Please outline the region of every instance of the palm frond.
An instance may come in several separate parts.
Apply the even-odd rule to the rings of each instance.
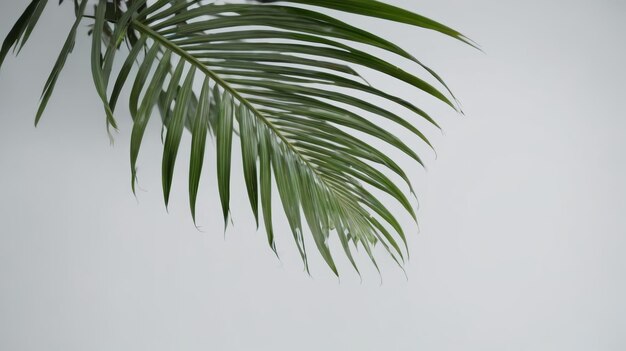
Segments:
[[[402,206],[412,218],[416,218],[414,207],[398,184],[387,175],[385,169],[399,176],[413,193],[409,178],[394,160],[356,136],[364,134],[390,145],[421,164],[422,160],[411,147],[384,127],[386,120],[408,130],[426,145],[432,147],[426,136],[407,118],[370,102],[368,96],[376,96],[403,107],[408,113],[439,127],[431,116],[411,102],[381,90],[364,81],[352,66],[362,66],[395,78],[457,110],[456,100],[439,75],[402,48],[370,32],[321,13],[320,9],[329,9],[404,23],[436,31],[471,45],[475,44],[455,30],[412,12],[374,0],[288,0],[292,4],[208,3],[196,0],[158,0],[148,7],[145,0],[114,4],[112,13],[106,0],[99,0],[94,17],[92,51],[92,72],[97,91],[104,105],[108,125],[116,129],[115,108],[123,88],[132,80],[129,103],[133,124],[131,139],[131,179],[134,191],[138,158],[143,136],[154,107],[159,106],[165,131],[162,171],[164,200],[168,204],[176,161],[185,127],[191,132],[191,159],[189,167],[189,199],[192,217],[195,223],[197,196],[202,172],[208,132],[214,133],[216,141],[218,186],[225,224],[229,216],[233,141],[236,133],[241,144],[242,168],[249,202],[258,226],[261,214],[270,247],[276,252],[272,206],[272,187],[276,188],[299,252],[308,271],[306,228],[320,254],[334,273],[339,274],[329,246],[330,235],[337,235],[347,258],[358,272],[352,252],[353,247],[362,246],[377,268],[373,247],[379,242],[400,266],[408,254],[407,238],[397,217],[371,190],[381,191]],[[409,60],[422,67],[440,87],[373,55],[354,44],[375,47]],[[13,46],[23,37],[27,37],[44,1],[34,0],[4,43],[0,60],[4,58],[6,45]],[[52,87],[71,47],[86,4],[83,0],[77,8],[77,19],[51,77]],[[131,47],[120,70],[114,77],[112,69],[116,54],[125,39]],[[198,96],[193,89],[195,81],[202,82]],[[132,70],[133,62],[140,62],[137,71]]]

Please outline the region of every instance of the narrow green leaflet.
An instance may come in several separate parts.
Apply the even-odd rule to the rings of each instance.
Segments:
[[[144,48],[147,39],[144,35],[138,39],[137,43],[131,50],[118,74],[108,103],[112,111],[114,111],[116,107],[118,99],[131,71],[133,65],[141,52]]]
[[[219,113],[217,123],[216,137],[217,149],[217,158],[218,186],[223,212],[224,221],[226,226],[228,217],[230,200],[230,186],[231,164],[233,129],[233,112],[234,106],[231,94],[226,92],[220,100],[218,108]]]
[[[183,131],[188,107],[188,100],[190,99],[194,78],[196,71],[195,67],[191,67],[188,72],[184,82],[178,92],[177,101],[172,118],[167,125],[167,133],[164,146],[162,165],[162,181],[165,204],[168,206],[172,182],[173,180],[174,168]]]
[[[130,160],[131,158],[131,181],[134,194],[137,175],[136,167],[139,151],[145,130],[147,126],[154,107],[157,103],[161,92],[161,88],[167,76],[167,73],[170,66],[171,52],[167,51],[163,56],[152,78],[144,95],[139,110],[133,116],[133,127],[131,135]]]
[[[189,180],[190,207],[193,219],[195,224],[196,218],[196,207],[197,195],[203,166],[206,142],[209,127],[210,99],[210,94],[209,79],[205,78],[202,88],[191,131],[192,135]]]
[[[48,0],[32,0],[30,4],[16,22],[3,42],[2,46],[0,49],[0,67],[1,67],[8,53],[12,47],[16,49],[19,45],[20,49],[26,42],[28,38],[26,31],[30,33],[36,24],[47,1]]]
[[[107,127],[110,126],[117,130],[117,123],[113,115],[113,113],[108,101],[106,86],[102,64],[102,56],[101,52],[102,46],[102,38],[105,22],[106,0],[100,0],[96,8],[96,16],[92,36],[93,38],[92,42],[91,63],[93,80],[97,91],[103,103],[107,119]]]
[[[35,2],[37,3],[32,13],[32,15],[27,24],[20,40],[19,47],[17,47],[17,52],[19,53],[28,40],[37,23],[47,4],[48,0],[40,0]],[[15,45],[18,45],[17,41]]]
[[[52,94],[59,76],[65,65],[67,58],[73,49],[75,41],[77,28],[81,21],[88,1],[84,0],[81,3],[77,13],[75,22],[71,29],[49,77],[45,84],[42,95],[40,105],[35,118],[35,125],[37,125],[43,113]]]
[[[237,112],[240,129],[240,135],[242,154],[244,176],[249,199],[258,227],[258,194],[257,171],[258,146],[257,133],[258,128],[255,123],[255,119],[246,108],[241,105]]]
[[[340,1],[332,0],[285,0],[285,2],[291,2],[323,7],[366,16],[375,17],[383,19],[412,25],[437,31],[444,34],[452,37],[472,46],[477,47],[475,43],[465,36],[457,31],[449,27],[428,18],[398,7],[374,0],[344,0]]]
[[[258,127],[256,131],[257,131],[259,147],[259,173],[260,195],[265,228],[268,240],[268,244],[276,254],[276,249],[272,221],[272,187],[270,145],[269,132],[266,128]]]

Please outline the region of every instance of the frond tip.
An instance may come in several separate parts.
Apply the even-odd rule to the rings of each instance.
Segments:
[[[387,174],[394,173],[414,193],[409,178],[392,158],[360,138],[357,134],[380,140],[422,164],[420,156],[402,140],[385,128],[386,123],[393,123],[407,130],[428,147],[433,147],[424,133],[405,117],[370,102],[372,95],[402,107],[407,114],[439,128],[434,118],[410,102],[366,83],[353,66],[362,66],[399,80],[457,110],[456,100],[441,78],[407,51],[370,32],[324,14],[318,10],[329,9],[403,23],[439,32],[468,44],[475,45],[457,31],[420,15],[375,0],[284,0],[291,5],[267,4],[207,3],[197,0],[158,0],[148,7],[146,0],[110,3],[106,0],[99,0],[93,20],[91,67],[96,90],[104,106],[108,126],[117,128],[114,112],[123,87],[130,84],[129,107],[133,121],[130,156],[132,188],[134,192],[140,146],[155,105],[160,112],[165,132],[162,166],[163,193],[166,207],[169,201],[175,166],[185,127],[191,134],[191,154],[189,168],[189,203],[194,224],[208,133],[215,135],[217,160],[217,181],[225,225],[229,219],[233,141],[237,135],[241,146],[241,167],[249,203],[258,227],[262,217],[269,246],[276,252],[272,207],[272,189],[276,190],[302,260],[308,271],[306,242],[311,238],[322,258],[335,274],[339,274],[329,243],[331,236],[336,235],[347,258],[358,272],[352,248],[362,246],[377,269],[374,246],[379,243],[400,267],[408,255],[407,238],[397,216],[372,191],[381,192],[402,207],[415,220],[414,207],[398,184]],[[33,0],[7,37],[0,52],[0,66],[11,46],[21,48],[35,25],[47,0]],[[75,2],[76,20],[45,88],[41,106],[37,114],[38,122],[74,42],[78,25],[83,19],[87,0]],[[368,50],[356,49],[355,44],[378,48],[413,62],[424,69],[430,77],[421,78],[373,55]],[[113,75],[115,57],[125,40],[130,48],[118,73]]]

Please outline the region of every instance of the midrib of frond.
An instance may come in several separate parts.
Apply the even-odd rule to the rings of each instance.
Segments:
[[[330,181],[322,174],[318,172],[317,168],[313,165],[308,160],[287,137],[284,136],[281,132],[269,119],[227,82],[214,72],[207,67],[193,56],[154,30],[134,18],[132,22],[136,29],[164,46],[186,61],[195,66],[202,72],[208,76],[224,89],[228,91],[233,97],[245,106],[275,134],[298,158],[307,168],[311,170],[317,179],[323,183],[325,188],[332,193],[335,200],[341,202],[345,207],[355,210],[352,203],[346,199],[342,191],[338,191],[334,186],[334,182]]]

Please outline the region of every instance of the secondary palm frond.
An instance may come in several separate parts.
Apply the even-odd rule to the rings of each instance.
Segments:
[[[168,204],[177,156],[185,128],[191,133],[191,157],[188,182],[191,213],[195,223],[197,194],[202,173],[208,133],[215,135],[217,159],[217,181],[225,224],[229,216],[233,142],[241,142],[242,167],[250,206],[258,224],[261,216],[270,247],[275,250],[274,230],[272,224],[272,187],[276,189],[298,249],[307,270],[306,227],[322,257],[334,273],[338,273],[328,242],[332,232],[336,234],[347,257],[358,272],[351,246],[362,246],[375,265],[373,246],[380,243],[400,266],[408,253],[406,234],[396,217],[371,190],[378,189],[396,201],[415,219],[414,207],[398,184],[386,175],[385,168],[400,177],[412,193],[409,177],[393,159],[358,137],[355,132],[383,141],[422,164],[421,159],[411,147],[383,127],[387,121],[403,127],[430,146],[429,139],[406,118],[368,101],[369,94],[404,107],[408,115],[415,115],[438,127],[433,118],[411,102],[376,88],[363,80],[352,66],[358,65],[383,73],[407,84],[458,110],[453,95],[439,76],[402,48],[368,31],[322,13],[323,8],[399,22],[439,32],[474,46],[472,42],[457,31],[417,14],[374,0],[313,0],[259,1],[264,3],[222,3],[195,0],[119,1],[98,0],[93,15],[86,15],[87,1],[74,0],[76,20],[44,89],[36,123],[40,120],[58,77],[74,44],[78,25],[86,18],[93,22],[91,67],[97,92],[104,106],[108,127],[117,128],[115,110],[123,87],[130,86],[129,106],[133,121],[130,156],[133,192],[137,175],[136,167],[144,133],[155,108],[159,109],[165,132],[162,171],[164,201]],[[0,52],[0,65],[12,47],[18,50],[25,44],[48,0],[33,0],[7,36]],[[426,71],[440,88],[356,46],[373,46],[412,61]],[[120,71],[113,74],[114,61],[123,52],[125,56]],[[130,48],[127,52],[120,48],[125,41]]]

